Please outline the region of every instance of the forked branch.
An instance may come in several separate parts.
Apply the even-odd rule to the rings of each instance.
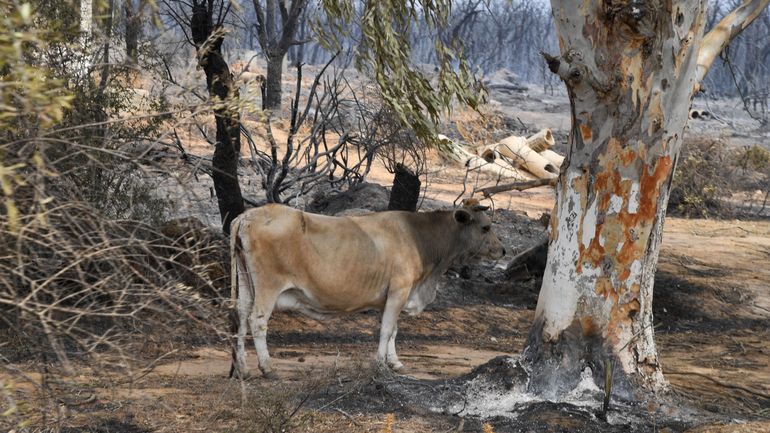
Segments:
[[[714,61],[729,43],[734,38],[753,22],[770,3],[770,0],[745,0],[742,4],[723,18],[714,28],[705,35],[700,49],[698,53],[697,78],[698,83],[704,79]]]

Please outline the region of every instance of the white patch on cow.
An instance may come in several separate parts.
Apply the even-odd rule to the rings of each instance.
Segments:
[[[610,199],[609,207],[608,208],[607,213],[610,214],[615,214],[619,213],[622,208],[623,202],[623,198],[617,195],[613,194]]]
[[[633,182],[629,193],[628,208],[628,212],[632,214],[637,213],[640,201],[640,187],[638,182]]]
[[[591,204],[586,211],[584,215],[582,233],[582,242],[583,246],[587,248],[590,244],[594,237],[596,233],[596,227],[598,211],[598,200],[594,200]]]
[[[616,249],[617,252],[619,252],[621,251],[625,241],[624,240],[620,240],[622,241],[618,242]]]

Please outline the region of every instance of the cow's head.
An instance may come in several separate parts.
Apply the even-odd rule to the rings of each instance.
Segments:
[[[492,232],[492,222],[489,216],[485,212],[489,206],[483,206],[475,199],[467,199],[461,208],[455,210],[453,214],[454,220],[462,226],[460,237],[460,241],[464,250],[462,256],[462,260],[473,259],[483,259],[496,260],[501,258],[505,255],[506,251],[498,237]]]

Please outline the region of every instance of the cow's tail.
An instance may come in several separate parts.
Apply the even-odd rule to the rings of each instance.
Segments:
[[[237,217],[231,222],[230,239],[231,276],[231,301],[234,306],[237,299],[238,273],[239,251],[239,231],[241,220],[241,218]]]
[[[237,301],[238,279],[238,262],[240,261],[239,244],[239,230],[241,221],[241,217],[237,217],[231,222],[230,235],[231,283],[231,307],[228,314],[230,329],[232,337],[231,342],[231,351],[232,361],[230,371],[228,377],[233,378],[236,370],[237,354],[237,343],[235,337],[238,332],[239,322]]]

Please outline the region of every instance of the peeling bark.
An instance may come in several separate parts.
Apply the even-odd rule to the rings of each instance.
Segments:
[[[622,0],[568,0],[551,2],[561,50],[559,57],[545,55],[549,68],[566,83],[571,103],[572,125],[569,142],[570,150],[562,168],[550,230],[548,259],[533,326],[524,355],[532,367],[531,390],[548,395],[564,394],[580,380],[580,373],[590,368],[596,384],[602,387],[605,361],[614,363],[614,392],[627,399],[636,399],[635,389],[661,390],[666,388],[654,341],[652,309],[653,284],[667,202],[691,102],[698,88],[700,51],[704,46],[704,33],[706,1],[698,0],[656,1]]]

